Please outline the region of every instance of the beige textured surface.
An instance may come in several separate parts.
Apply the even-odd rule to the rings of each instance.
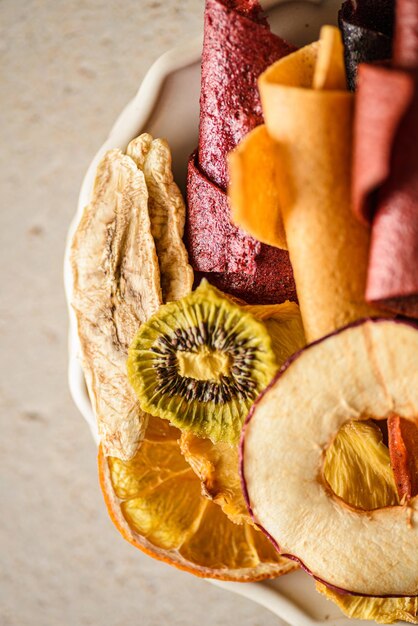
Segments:
[[[201,28],[202,0],[0,0],[0,96],[2,112],[0,170],[1,184],[0,241],[0,347],[1,361],[0,392],[0,484],[1,506],[0,539],[0,626],[123,626],[208,625],[273,626],[279,621],[262,608],[147,558],[123,541],[109,521],[98,490],[94,444],[86,426],[69,397],[66,380],[66,344],[67,322],[61,275],[65,234],[76,205],[78,190],[85,169],[123,105],[133,96],[145,71],[158,55]]]

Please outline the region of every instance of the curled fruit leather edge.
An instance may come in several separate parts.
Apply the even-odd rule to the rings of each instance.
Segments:
[[[356,90],[357,74],[359,64],[368,62],[389,60],[392,55],[392,48],[394,13],[394,0],[346,0],[339,11],[338,20],[344,43],[344,52],[348,86],[351,91]]]
[[[418,318],[418,79],[418,3],[414,0],[400,0],[397,4],[397,16],[413,15],[415,23],[409,21],[406,28],[404,18],[396,21],[395,52],[392,66],[367,65],[360,66],[354,135],[355,141],[353,172],[353,208],[358,218],[371,224],[372,232],[366,292],[366,300],[382,308],[404,316]],[[406,55],[408,59],[407,68],[401,65]],[[407,52],[403,52],[402,41],[406,42]],[[415,69],[410,69],[411,62],[415,62]],[[413,11],[405,10],[413,5]],[[417,52],[414,57],[410,50]]]
[[[402,502],[418,495],[418,428],[414,423],[406,419],[401,418],[396,415],[388,417],[388,429],[389,445],[391,464],[395,478],[397,488],[400,501]]]
[[[266,304],[298,299],[288,252],[262,244],[231,224],[229,202],[225,192],[228,182],[227,155],[247,133],[264,121],[257,83],[258,76],[272,63],[295,50],[295,48],[271,32],[257,0],[206,0],[200,106],[199,148],[189,160],[187,191],[188,206],[186,226],[186,243],[193,268],[217,287],[245,301]]]

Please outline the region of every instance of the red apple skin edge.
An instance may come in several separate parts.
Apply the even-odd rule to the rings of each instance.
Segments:
[[[333,585],[317,576],[295,555],[283,553],[280,548],[280,546],[264,527],[258,523],[252,509],[245,479],[244,454],[245,450],[245,437],[247,428],[255,412],[257,405],[261,400],[277,382],[292,363],[304,352],[333,336],[337,335],[346,330],[352,328],[359,326],[367,322],[377,323],[388,322],[388,318],[373,318],[369,317],[360,319],[325,336],[313,342],[290,357],[283,365],[270,383],[254,402],[244,422],[241,433],[239,449],[239,466],[241,485],[242,490],[248,511],[258,529],[262,531],[278,552],[283,556],[295,562],[308,574],[320,583],[342,595],[350,595],[364,597],[380,597],[384,598],[399,597],[403,597],[390,595],[374,596],[353,592]],[[409,320],[403,319],[394,319],[390,322],[410,326],[418,330],[418,324]]]

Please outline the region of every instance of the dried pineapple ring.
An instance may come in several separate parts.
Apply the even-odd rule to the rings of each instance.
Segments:
[[[399,504],[399,500],[393,472],[390,463],[389,449],[383,442],[382,432],[374,422],[353,420],[343,425],[336,437],[326,452],[323,473],[326,480],[335,494],[351,506],[369,511],[375,509]]]

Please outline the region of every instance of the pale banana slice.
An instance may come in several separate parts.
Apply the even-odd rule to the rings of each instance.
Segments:
[[[134,161],[136,165],[142,172],[144,171],[145,161],[151,147],[153,141],[153,137],[148,133],[143,133],[131,141],[128,145],[126,150],[126,154]]]
[[[103,158],[98,168],[91,202],[86,208],[72,242],[71,257],[74,284],[72,304],[76,313],[82,356],[83,367],[89,393],[98,422],[99,433],[105,454],[127,460],[135,454],[147,423],[147,416],[141,410],[129,384],[126,372],[127,350],[140,324],[157,311],[162,302],[159,267],[148,210],[148,193],[144,175],[132,159],[118,150],[110,150]]]
[[[188,262],[188,257],[186,249],[182,240],[184,229],[186,211],[184,202],[180,191],[173,179],[171,154],[167,142],[162,139],[154,139],[148,134],[143,134],[128,144],[127,153],[144,173],[149,195],[148,207],[151,223],[151,229],[155,244],[160,268],[162,293],[164,302],[177,300],[190,293],[193,283],[193,271]]]

